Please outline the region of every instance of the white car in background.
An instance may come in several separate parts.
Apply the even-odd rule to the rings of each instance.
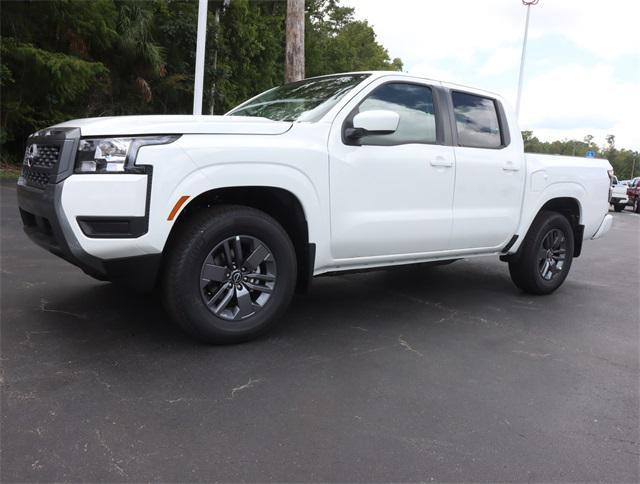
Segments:
[[[627,193],[628,186],[618,181],[617,177],[613,175],[612,180],[610,202],[616,212],[621,212],[625,208],[628,203],[629,199]]]

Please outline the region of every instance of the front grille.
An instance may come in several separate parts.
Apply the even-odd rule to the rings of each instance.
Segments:
[[[27,185],[30,186],[43,189],[49,182],[51,174],[57,173],[57,166],[60,159],[61,147],[57,144],[47,144],[31,143],[26,150],[23,165],[22,175]]]
[[[30,168],[25,165],[22,170],[22,176],[28,186],[30,186],[43,189],[48,184],[49,180],[49,175],[43,171],[37,170]]]
[[[55,145],[37,145],[37,150],[36,155],[32,158],[31,165],[33,167],[38,167],[51,168],[56,165],[59,159],[60,151],[60,147]],[[29,156],[29,152],[27,152],[27,156]],[[31,145],[28,149],[33,146],[35,145]]]

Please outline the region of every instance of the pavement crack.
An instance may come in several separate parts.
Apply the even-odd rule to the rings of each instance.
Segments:
[[[254,386],[254,385],[263,381],[263,379],[256,379],[250,378],[248,382],[246,384],[235,387],[232,390],[229,399],[234,399],[237,392],[240,392],[250,388]]]
[[[403,339],[401,335],[398,338],[398,340],[399,344],[405,348],[406,350],[415,353],[421,357],[425,356],[421,352],[413,348],[408,342]]]
[[[608,440],[611,440],[620,442],[625,443],[629,443],[635,446],[636,446],[640,445],[638,442],[631,440],[623,439],[612,437],[608,437]]]
[[[46,299],[42,298],[40,300],[40,310],[43,312],[47,312],[63,314],[81,319],[86,319],[85,315],[78,314],[67,311],[47,308],[48,301]]]
[[[540,353],[532,352],[521,350],[512,350],[512,353],[520,354],[528,356],[534,358],[538,359],[542,358],[546,358],[552,355],[548,353]]]
[[[120,461],[116,460],[114,456],[113,452],[102,435],[100,431],[96,428],[96,435],[99,443],[105,450],[108,456],[109,460],[109,467],[121,476],[124,477],[129,477],[125,471],[120,465]]]
[[[388,348],[385,345],[384,347],[380,347],[372,348],[364,350],[360,350],[354,349],[354,351],[348,356],[357,357],[371,353],[376,352],[383,350]]]
[[[83,374],[88,374],[93,375],[95,379],[99,384],[103,385],[106,389],[110,391],[111,389],[111,384],[101,378],[100,373],[96,371],[92,370],[80,370],[73,373],[76,375]]]

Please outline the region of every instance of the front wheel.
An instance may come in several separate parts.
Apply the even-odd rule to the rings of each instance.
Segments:
[[[276,220],[261,211],[242,206],[219,206],[197,213],[183,223],[169,249],[167,264],[163,276],[165,304],[169,313],[188,333],[207,343],[235,343],[251,339],[265,332],[275,324],[288,305],[293,295],[296,279],[296,260],[294,247],[286,232]]]
[[[567,276],[572,263],[574,247],[574,233],[571,225],[565,216],[558,213],[545,211],[540,213],[534,221],[523,243],[518,256],[509,262],[509,269],[511,277],[516,286],[528,293],[543,295],[552,293],[563,283]]]
[[[636,213],[640,213],[640,197],[636,197],[634,200],[633,205],[633,211]]]

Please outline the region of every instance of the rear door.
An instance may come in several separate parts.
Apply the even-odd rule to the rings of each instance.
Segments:
[[[497,99],[469,92],[450,90],[450,105],[454,118],[453,134],[456,165],[455,190],[453,206],[453,225],[451,243],[451,249],[479,249],[500,247],[506,244],[514,234],[519,224],[524,186],[525,173],[522,138],[511,139],[506,117],[502,105]]]

